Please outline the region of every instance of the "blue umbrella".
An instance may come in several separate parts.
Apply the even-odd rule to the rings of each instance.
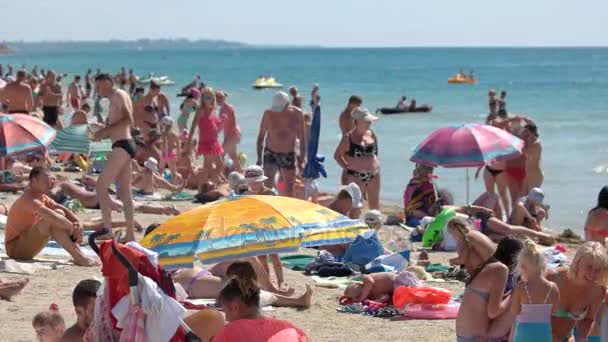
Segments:
[[[318,153],[321,122],[321,112],[320,105],[317,105],[313,114],[311,125],[308,137],[307,162],[305,166],[303,177],[307,179],[315,180],[321,177],[327,178],[327,174],[323,166],[324,156],[319,154]]]

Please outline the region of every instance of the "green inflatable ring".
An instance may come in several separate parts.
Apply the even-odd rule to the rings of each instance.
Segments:
[[[432,223],[428,226],[423,235],[422,241],[423,243],[423,247],[431,247],[441,240],[442,237],[443,229],[450,219],[454,217],[456,213],[455,209],[451,208],[447,208],[443,210],[437,215]]]

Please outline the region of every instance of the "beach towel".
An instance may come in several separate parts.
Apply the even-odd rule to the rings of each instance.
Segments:
[[[195,199],[193,195],[189,193],[185,192],[176,193],[174,194],[164,195],[160,192],[156,192],[152,194],[144,195],[139,194],[136,192],[134,192],[134,198],[138,200],[147,201],[192,201]]]
[[[436,200],[433,184],[427,181],[422,181],[414,179],[411,179],[404,192],[403,199],[403,207],[405,208],[405,212],[408,217],[414,210],[420,210],[428,214],[433,205],[435,204]]]
[[[55,265],[51,262],[50,264],[49,262],[17,261],[12,259],[0,260],[0,272],[7,273],[13,273],[17,274],[30,275],[35,273],[41,270],[48,270],[53,269]]]
[[[341,289],[345,289],[349,284],[359,281],[355,278],[343,277],[330,277],[324,278],[317,276],[311,276],[312,279],[316,286],[326,288]]]
[[[282,265],[286,268],[296,271],[304,271],[307,265],[315,259],[315,257],[308,255],[291,255],[285,256],[280,258]]]

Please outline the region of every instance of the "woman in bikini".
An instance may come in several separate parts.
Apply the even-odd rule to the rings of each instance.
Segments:
[[[464,264],[470,275],[467,281],[464,294],[456,321],[457,342],[480,342],[486,335],[491,321],[506,312],[509,304],[509,299],[502,299],[507,283],[509,270],[506,266],[492,257],[495,248],[494,244],[481,234],[469,228],[467,221],[461,218],[454,218],[448,224],[448,231],[456,239],[458,246],[458,257],[449,261],[453,264]]]
[[[237,151],[237,145],[239,144],[241,137],[241,131],[237,121],[235,111],[232,105],[226,103],[227,93],[220,91],[216,92],[216,98],[219,108],[219,116],[223,126],[224,136],[223,149],[233,162],[233,167],[234,171],[241,172],[242,168]]]
[[[553,341],[567,341],[571,339],[575,327],[575,338],[583,340],[587,340],[601,304],[606,294],[606,285],[608,281],[608,257],[606,249],[599,242],[587,242],[579,247],[569,267],[561,267],[548,272],[547,279],[555,283],[559,287],[560,299],[558,309],[553,313],[552,322]]]
[[[486,190],[487,193],[496,193],[497,190],[502,207],[502,211],[499,216],[502,218],[502,212],[509,213],[511,208],[510,204],[511,204],[507,193],[508,185],[508,180],[507,175],[505,172],[506,162],[496,162],[486,165],[483,169],[483,177]],[[477,179],[482,168],[479,168],[475,176]]]
[[[585,229],[585,240],[598,242],[604,245],[608,234],[608,186],[604,186],[599,193],[597,204],[594,208],[589,211],[586,221],[584,231]]]
[[[178,128],[180,132],[188,128],[188,122],[191,114],[196,112],[196,111],[199,106],[200,90],[194,87],[189,89],[188,94],[186,98],[180,106],[181,113],[177,120]]]
[[[371,123],[379,119],[370,113],[367,109],[359,107],[354,109],[351,115],[354,121],[355,126],[353,130],[343,135],[342,139],[335,152],[334,158],[342,168],[346,170],[346,183],[355,182],[367,197],[369,209],[379,209],[380,183],[380,162],[378,156],[378,140],[376,135],[370,128]]]
[[[203,162],[203,169],[199,177],[199,190],[210,181],[222,182],[221,173],[225,167],[222,158],[224,151],[218,137],[221,127],[221,123],[215,112],[216,108],[216,99],[214,90],[211,88],[204,88],[202,92],[202,103],[196,112],[189,134],[188,142],[191,142],[195,131],[198,128],[199,139],[198,140],[197,155],[202,155],[204,159]]]

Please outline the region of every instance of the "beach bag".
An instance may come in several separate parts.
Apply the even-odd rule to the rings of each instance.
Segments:
[[[426,286],[416,287],[410,287],[400,286],[393,292],[393,303],[395,307],[401,309],[410,304],[446,304],[450,302],[451,298],[451,291],[442,288]]]
[[[346,263],[352,263],[358,265],[365,265],[380,256],[384,254],[384,249],[381,243],[377,237],[375,231],[371,230],[359,235],[358,235],[348,248],[345,253],[343,260]]]
[[[410,250],[403,250],[403,251],[395,253],[388,255],[382,255],[376,258],[366,265],[366,270],[368,273],[387,272],[400,272],[406,269],[409,264],[410,258]]]

